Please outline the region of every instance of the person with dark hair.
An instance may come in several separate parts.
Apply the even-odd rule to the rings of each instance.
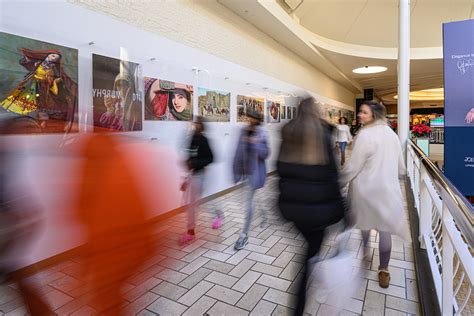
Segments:
[[[363,126],[356,139],[350,159],[341,171],[340,181],[342,187],[349,186],[348,197],[351,212],[353,213],[355,226],[362,231],[363,243],[367,245],[371,229],[378,231],[380,237],[379,246],[380,263],[378,277],[380,287],[388,288],[390,281],[390,275],[388,269],[391,251],[391,234],[397,234],[404,238],[408,237],[408,231],[403,222],[403,200],[398,176],[405,175],[405,166],[400,142],[397,136],[388,125],[385,119],[385,107],[378,102],[370,101],[362,104],[358,116]],[[366,257],[369,255],[366,247]]]
[[[184,89],[178,89],[173,90],[171,102],[170,109],[171,114],[178,120],[189,120],[192,115],[192,109],[189,108],[188,104],[191,104],[190,93]]]
[[[339,124],[337,125],[336,136],[336,141],[338,146],[340,150],[341,160],[341,165],[344,165],[345,161],[345,157],[346,147],[348,143],[352,142],[352,136],[350,132],[349,128],[347,124],[347,120],[344,116],[339,119]]]
[[[332,134],[334,127],[323,120],[318,107],[313,98],[307,98],[300,103],[296,117],[282,128],[282,142],[277,164],[277,171],[280,177],[279,184],[280,193],[279,198],[279,207],[282,214],[287,220],[292,221],[304,237],[308,244],[305,263],[318,253],[322,243],[326,227],[339,221],[344,217],[344,205],[338,182],[337,164],[332,149]],[[305,264],[298,295],[298,301],[296,307],[295,315],[303,315],[305,306],[307,281],[310,275],[308,264]]]
[[[246,181],[246,185],[248,194],[247,205],[247,211],[246,218],[243,230],[234,246],[235,250],[240,250],[244,248],[248,241],[247,237],[254,212],[253,200],[256,190],[264,186],[266,177],[266,171],[265,160],[269,155],[270,152],[267,143],[267,137],[265,131],[261,126],[262,117],[258,111],[252,111],[246,114],[249,119],[249,123],[246,127],[242,129],[237,146],[233,164],[233,173],[235,182],[242,180]]]
[[[185,183],[183,183],[182,189],[185,193],[187,205],[187,232],[180,237],[180,245],[191,241],[195,239],[195,229],[197,212],[199,207],[199,200],[202,193],[204,177],[204,171],[207,166],[213,162],[213,154],[209,144],[208,140],[204,134],[205,126],[202,116],[197,116],[193,123],[193,135],[188,150],[188,158],[186,161],[186,165],[190,173],[190,175]],[[217,228],[221,225],[222,219],[219,215],[213,222],[213,228]]]
[[[356,136],[359,131],[361,127],[361,125],[358,121],[357,119],[353,119],[351,124],[350,131],[351,135],[354,137]]]

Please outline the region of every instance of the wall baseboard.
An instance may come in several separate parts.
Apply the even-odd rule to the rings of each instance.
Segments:
[[[48,267],[73,258],[77,256],[81,253],[83,246],[79,246],[60,253],[19,269],[12,273],[18,276],[24,277],[32,275]],[[175,216],[186,210],[187,205],[182,206],[162,214],[155,216],[147,221],[151,224],[155,224]],[[206,197],[201,199],[199,203],[205,203],[230,193],[243,187],[246,183],[240,183],[229,188]],[[267,173],[267,177],[276,175],[276,170],[271,172]]]

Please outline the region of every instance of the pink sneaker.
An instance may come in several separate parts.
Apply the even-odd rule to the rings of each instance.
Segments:
[[[195,235],[189,234],[190,233],[186,233],[182,235],[179,240],[179,245],[183,245],[192,241],[195,239]]]
[[[223,221],[221,217],[217,217],[213,220],[212,227],[213,229],[217,229],[221,227]]]

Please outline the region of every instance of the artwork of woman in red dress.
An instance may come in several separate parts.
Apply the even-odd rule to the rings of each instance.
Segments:
[[[57,50],[32,50],[21,47],[20,51],[23,56],[19,62],[28,72],[23,79],[8,95],[5,99],[0,101],[1,108],[22,115],[27,115],[38,120],[43,129],[49,132],[64,132],[69,131],[73,128],[74,116],[77,109],[77,83],[72,80],[65,72],[63,68],[63,62],[61,53]]]

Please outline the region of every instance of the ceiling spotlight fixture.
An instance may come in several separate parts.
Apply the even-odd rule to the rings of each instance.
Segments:
[[[366,66],[354,69],[353,72],[353,73],[362,74],[370,74],[383,72],[387,70],[387,67],[379,66],[370,66],[366,65]]]
[[[230,78],[229,77],[225,77],[224,80],[229,80]]]
[[[251,84],[252,83],[246,83],[247,86]]]

